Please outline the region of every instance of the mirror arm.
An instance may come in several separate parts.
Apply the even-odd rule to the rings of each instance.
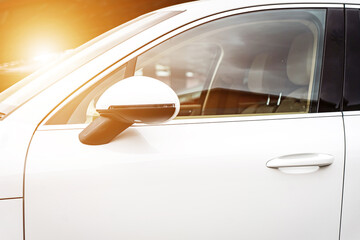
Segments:
[[[129,122],[125,120],[121,121],[119,118],[115,118],[108,116],[102,115],[96,119],[87,126],[79,135],[79,139],[83,144],[92,145],[100,145],[108,143],[119,134],[133,124],[133,122]]]
[[[165,121],[174,115],[176,111],[175,104],[151,104],[149,105],[119,106],[111,106],[105,110],[96,110],[99,112],[100,116],[88,125],[79,135],[79,139],[83,144],[92,145],[99,145],[108,143],[119,134],[136,122],[161,122]]]

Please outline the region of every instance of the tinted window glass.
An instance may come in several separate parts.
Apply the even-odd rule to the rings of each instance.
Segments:
[[[138,57],[136,75],[143,75],[153,77],[163,81],[171,86],[178,95],[181,103],[180,116],[254,114],[311,112],[311,103],[318,98],[319,83],[323,45],[326,10],[281,10],[251,13],[234,16],[218,20],[205,24],[181,34],[161,44]]]
[[[360,72],[359,64],[360,58],[360,48],[359,44],[360,38],[360,23],[359,10],[355,9],[347,9],[346,12],[346,27],[347,31],[346,46],[346,79],[344,87],[344,110],[360,110],[360,82],[359,78]]]
[[[119,81],[123,79],[125,75],[126,67],[122,66],[113,72],[100,81],[90,87],[84,92],[76,97],[69,103],[62,108],[52,117],[47,121],[46,125],[67,124],[76,124],[89,123],[99,116],[99,114],[96,110],[96,103],[100,96],[110,87]]]

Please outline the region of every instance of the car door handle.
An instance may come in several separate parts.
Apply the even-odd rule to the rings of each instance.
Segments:
[[[327,154],[312,153],[308,153],[306,154],[299,154],[289,155],[283,156],[269,160],[265,165],[269,168],[281,168],[302,167],[311,167],[313,166],[322,167],[331,165],[334,161],[334,156]]]

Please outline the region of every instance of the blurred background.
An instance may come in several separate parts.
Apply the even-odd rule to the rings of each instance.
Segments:
[[[189,0],[80,0],[0,0],[0,92],[4,90],[16,82],[20,80],[50,61],[54,60],[63,54],[79,46],[97,36],[121,24],[148,12],[161,8],[172,5],[191,1]]]

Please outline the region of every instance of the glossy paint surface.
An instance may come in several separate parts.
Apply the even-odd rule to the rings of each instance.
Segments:
[[[8,199],[6,200],[0,200],[0,235],[2,239],[17,240],[22,240],[23,238],[23,217],[22,208],[23,200],[21,199]]]
[[[234,121],[219,119],[215,122],[194,123],[190,120],[178,124],[175,119],[169,124],[131,127],[109,144],[101,146],[84,146],[76,137],[82,129],[42,130],[35,134],[29,154],[27,169],[25,215],[27,239],[63,239],[71,237],[79,239],[118,238],[135,239],[174,239],[218,239],[224,236],[228,239],[312,239],[338,239],[340,212],[344,146],[341,116],[266,120]],[[292,153],[324,153],[334,156],[334,163],[310,174],[300,169],[297,174],[288,174],[266,167],[267,160]],[[46,146],[47,151],[42,151],[42,146]],[[257,230],[260,225],[262,230]]]

